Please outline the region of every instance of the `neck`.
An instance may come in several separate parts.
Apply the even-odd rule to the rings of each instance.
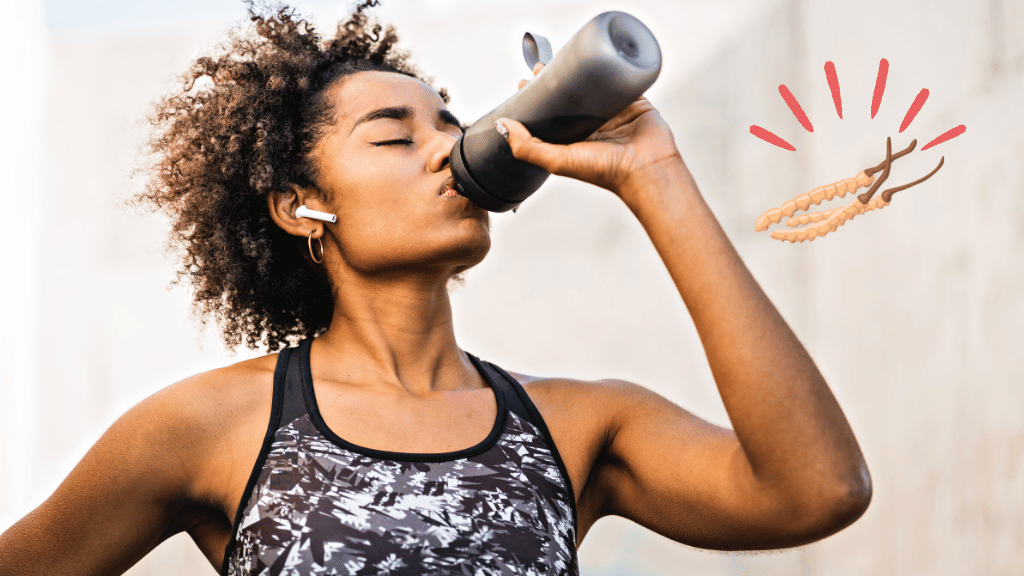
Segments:
[[[336,284],[334,311],[329,329],[313,343],[312,361],[315,378],[369,387],[420,398],[434,397],[436,392],[486,386],[467,357],[460,350],[455,340],[450,302],[447,290],[447,276],[370,278],[353,274]]]

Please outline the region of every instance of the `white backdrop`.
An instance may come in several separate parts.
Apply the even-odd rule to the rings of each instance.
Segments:
[[[393,23],[426,72],[451,91],[453,113],[469,122],[502,101],[528,73],[518,46],[525,30],[548,36],[556,50],[582,23],[603,10],[625,9],[649,25],[665,55],[662,76],[647,95],[668,121],[698,185],[745,261],[821,368],[854,425],[873,475],[876,495],[868,513],[852,527],[820,543],[769,555],[722,555],[685,548],[620,519],[603,519],[580,550],[583,574],[909,574],[1024,574],[1024,336],[1024,179],[1024,1],[872,0],[859,4],[792,0],[524,1],[386,0],[376,13]],[[17,24],[1,40],[5,62],[14,62],[0,93],[8,139],[0,145],[5,219],[0,407],[0,529],[44,500],[114,418],[150,393],[185,376],[249,356],[223,351],[214,328],[201,333],[190,316],[186,289],[167,290],[174,264],[162,249],[167,225],[160,216],[134,214],[120,203],[141,185],[127,178],[147,129],[141,121],[150,102],[172,86],[173,78],[246,14],[235,0],[80,3],[7,2]],[[728,424],[692,323],[644,232],[618,200],[601,190],[555,177],[517,213],[495,216],[492,252],[452,294],[461,347],[510,369],[534,374],[633,379],[715,423]],[[968,126],[964,136],[901,160],[890,181],[900,185],[928,172],[942,155],[946,164],[932,180],[897,195],[888,209],[860,216],[827,238],[791,246],[754,231],[754,222],[765,210],[822,184],[851,176],[883,159],[886,135],[901,149],[913,137],[919,146],[958,123]],[[129,574],[198,574],[212,572],[187,538],[179,536],[158,548]],[[299,2],[326,33],[345,13],[346,3]],[[777,92],[780,83],[790,87],[815,127],[812,134],[801,129]],[[891,64],[880,112],[870,119],[871,95],[880,58]],[[835,113],[822,67],[834,61],[843,95],[843,121]],[[797,152],[782,151],[748,134],[755,123],[793,142]],[[904,113],[923,87],[931,96],[909,129],[897,134]],[[525,288],[516,281],[528,275],[545,281]]]

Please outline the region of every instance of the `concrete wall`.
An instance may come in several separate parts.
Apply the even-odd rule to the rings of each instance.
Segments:
[[[685,548],[619,518],[601,520],[580,550],[584,574],[909,574],[1024,574],[1024,344],[1017,332],[1024,323],[1024,181],[1024,1],[844,3],[798,1],[638,2],[627,9],[649,25],[662,44],[666,66],[649,96],[668,121],[703,194],[753,273],[817,362],[848,414],[873,472],[876,496],[867,514],[850,528],[818,544],[767,555],[724,555]],[[148,104],[196,54],[222,36],[222,29],[199,25],[158,34],[55,38],[50,47],[43,204],[52,209],[41,241],[34,403],[11,404],[31,427],[34,453],[17,474],[0,472],[0,479],[30,487],[22,500],[1,499],[0,517],[11,522],[47,496],[104,429],[123,411],[154,391],[189,374],[240,359],[221,350],[214,330],[198,333],[184,289],[166,290],[174,269],[161,248],[167,224],[159,217],[132,213],[119,204],[140,185],[127,177],[146,129],[140,122]],[[535,374],[630,378],[719,425],[728,423],[695,331],[668,276],[640,226],[611,193],[570,181],[554,178],[517,213],[495,217],[492,253],[452,295],[461,346],[507,368]],[[517,49],[525,29],[549,36],[556,48],[589,16],[623,6],[602,2],[455,4],[438,0],[381,7],[430,74],[452,90],[454,113],[472,120],[503,99],[527,73]],[[946,164],[932,180],[897,195],[889,208],[861,216],[826,238],[791,246],[754,231],[754,222],[764,211],[824,183],[852,176],[883,158],[886,135],[901,149],[912,137],[922,144],[959,123],[967,126],[966,135],[900,161],[889,182],[899,185],[927,173],[943,155]],[[210,572],[188,538],[176,537],[145,558],[130,575]],[[814,125],[814,134],[802,130],[778,94],[779,83],[791,88]],[[870,119],[871,94],[879,59],[891,62],[886,91],[877,117]],[[844,120],[836,116],[822,67],[833,60],[842,89]],[[795,144],[796,152],[782,151],[749,135],[750,124],[764,126]],[[904,114],[921,87],[930,89],[928,101],[907,132],[897,133]],[[14,380],[4,379],[1,399],[15,398]],[[517,279],[541,279],[525,287]]]

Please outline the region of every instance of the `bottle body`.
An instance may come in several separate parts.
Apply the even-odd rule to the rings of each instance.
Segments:
[[[544,170],[514,157],[507,143],[494,128],[494,122],[501,116],[521,121],[533,135],[549,143],[567,144],[584,140],[606,122],[631,104],[651,86],[660,72],[662,54],[652,33],[638,20],[625,12],[602,13],[590,21],[557,53],[541,72],[510,98],[473,124],[455,144],[450,158],[457,191],[487,210],[501,212],[514,208],[539,188],[550,174]]]

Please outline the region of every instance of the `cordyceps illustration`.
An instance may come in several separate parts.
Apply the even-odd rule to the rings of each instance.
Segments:
[[[944,157],[940,158],[937,166],[925,176],[906,184],[886,189],[876,197],[876,192],[889,177],[894,161],[912,152],[917,144],[916,138],[905,149],[892,154],[892,137],[886,139],[886,158],[876,166],[865,169],[852,178],[847,178],[816,188],[764,213],[755,223],[755,230],[763,231],[787,217],[786,226],[796,229],[774,231],[771,238],[793,243],[822,237],[836,230],[858,215],[888,206],[895,193],[924,182],[936,173],[944,164]],[[842,198],[867,186],[871,187],[845,206],[813,212],[794,217],[795,213],[837,197]],[[813,133],[813,127],[797,101],[785,84],[779,86],[779,91],[796,118],[806,130]],[[871,118],[875,117],[882,99],[888,70],[888,61],[881,59],[872,100]],[[833,62],[827,62],[825,66],[826,75],[839,118],[842,119],[842,106],[838,81]],[[751,134],[783,149],[795,151],[795,147],[766,129],[754,125],[750,127]],[[929,93],[927,89],[922,89],[908,111],[900,127],[901,133],[908,127],[927,99]],[[937,137],[921,148],[921,152],[960,135],[967,129],[960,124]]]

